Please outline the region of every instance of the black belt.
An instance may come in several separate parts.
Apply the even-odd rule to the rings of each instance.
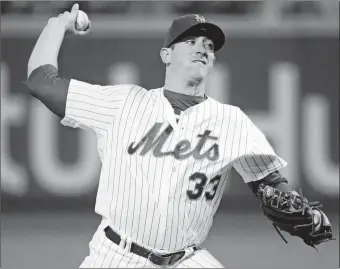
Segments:
[[[172,265],[181,259],[185,255],[185,251],[182,251],[174,253],[162,255],[158,255],[153,252],[152,251],[147,249],[132,242],[131,245],[130,252],[143,257],[149,260],[153,263],[160,266],[167,266]],[[109,239],[116,244],[119,245],[121,241],[121,237],[114,231],[108,226],[104,229],[107,238]],[[193,249],[195,251],[199,249],[201,249],[197,246],[194,246]]]

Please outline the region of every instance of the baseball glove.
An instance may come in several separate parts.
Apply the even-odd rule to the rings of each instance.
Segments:
[[[316,245],[329,240],[334,240],[332,233],[331,225],[327,217],[320,209],[323,206],[318,202],[309,202],[305,197],[304,198],[300,190],[300,195],[296,192],[283,192],[271,186],[260,184],[258,189],[257,196],[261,201],[261,207],[265,215],[271,220],[274,227],[284,241],[288,243],[280,231],[281,230],[285,231],[294,236],[298,236],[309,246],[315,248]]]

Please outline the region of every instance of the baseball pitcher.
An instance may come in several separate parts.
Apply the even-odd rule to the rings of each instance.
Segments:
[[[306,244],[313,247],[332,238],[331,224],[317,203],[312,203],[291,188],[278,171],[287,165],[275,152],[262,133],[240,108],[219,102],[206,95],[207,79],[214,66],[216,54],[225,44],[225,35],[220,28],[200,15],[186,15],[175,19],[166,34],[160,53],[160,57],[165,67],[165,81],[162,87],[148,90],[138,85],[92,85],[83,81],[59,77],[57,58],[65,33],[70,32],[76,35],[86,35],[92,26],[89,22],[82,28],[76,27],[79,5],[75,4],[70,12],[66,12],[48,21],[36,43],[28,63],[27,85],[31,95],[38,99],[51,111],[60,117],[62,125],[94,131],[98,141],[98,151],[102,164],[95,208],[95,212],[103,218],[89,245],[89,253],[80,267],[85,268],[155,267],[192,268],[219,268],[223,267],[201,244],[206,239],[221,200],[229,171],[234,167],[259,200],[264,213],[282,236],[280,229],[301,238]]]

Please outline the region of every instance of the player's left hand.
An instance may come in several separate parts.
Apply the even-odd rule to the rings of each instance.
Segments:
[[[56,18],[60,24],[61,23],[65,28],[65,32],[70,32],[76,35],[84,35],[88,34],[91,29],[91,21],[88,21],[88,25],[86,29],[84,30],[79,30],[76,28],[76,24],[77,18],[79,11],[79,6],[77,3],[72,6],[71,12],[67,11],[61,14]]]
[[[330,240],[334,240],[332,232],[331,224],[324,212],[320,209],[322,205],[318,202],[309,202],[306,198],[294,191],[292,192],[283,192],[275,188],[261,184],[258,191],[257,196],[261,201],[261,206],[265,215],[270,219],[282,238],[287,242],[279,231],[278,229],[285,231],[291,234],[291,235],[300,237],[307,245],[314,247],[319,244]]]

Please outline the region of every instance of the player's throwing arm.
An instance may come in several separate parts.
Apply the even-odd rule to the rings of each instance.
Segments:
[[[29,59],[27,71],[27,85],[31,95],[43,102],[51,111],[60,117],[65,116],[65,109],[67,93],[67,87],[58,87],[66,90],[61,90],[55,91],[53,87],[51,87],[51,79],[56,84],[68,83],[64,80],[58,80],[57,72],[58,70],[58,61],[57,61],[60,48],[66,33],[69,32],[75,35],[84,35],[88,34],[91,28],[91,23],[87,16],[84,12],[79,10],[79,4],[74,4],[70,12],[67,11],[60,15],[49,19],[47,24],[44,28],[37,41]],[[45,71],[45,75],[48,69],[49,77],[43,76]],[[45,67],[44,72],[43,73],[39,67]]]

